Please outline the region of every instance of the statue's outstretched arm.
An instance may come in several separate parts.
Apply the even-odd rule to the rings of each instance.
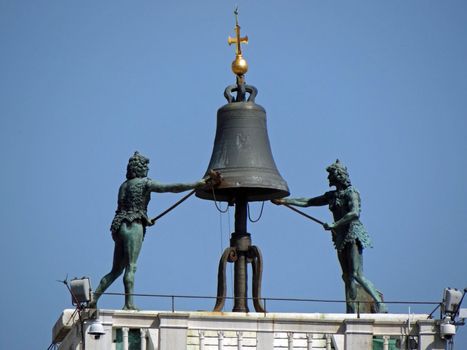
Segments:
[[[156,192],[161,193],[168,192],[177,193],[186,191],[192,189],[205,186],[207,179],[203,179],[196,182],[190,183],[179,183],[165,184],[157,182],[158,181],[151,180],[149,184],[149,188],[151,192]]]
[[[321,196],[310,198],[287,198],[281,199],[277,201],[278,203],[276,204],[287,204],[295,206],[303,207],[316,206],[323,206],[329,204],[325,195]]]

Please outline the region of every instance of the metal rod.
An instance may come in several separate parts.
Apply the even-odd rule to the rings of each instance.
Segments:
[[[206,296],[184,295],[158,294],[134,293],[128,293],[106,292],[101,295],[107,295],[120,296],[131,295],[141,297],[149,297],[170,298],[172,297],[190,299],[216,299],[216,296]],[[317,299],[295,298],[290,298],[268,297],[267,300],[272,301],[281,301],[304,302],[310,302],[333,303],[345,303],[345,300],[329,299]],[[389,304],[396,304],[431,305],[438,305],[441,303],[438,301],[384,301],[384,303]],[[373,303],[373,301],[359,301],[362,303]],[[226,296],[226,299],[230,300],[235,298]]]
[[[234,264],[234,292],[235,298],[234,303],[233,312],[248,312],[247,293],[247,265],[246,256],[244,252],[239,252],[237,261]]]
[[[428,315],[428,319],[431,319],[435,311],[439,308],[440,308],[441,304],[442,303],[438,303],[438,304],[434,310]]]
[[[246,199],[242,196],[240,196],[236,199],[235,204],[235,234],[246,234],[247,232],[247,203]]]
[[[283,203],[281,204],[288,208],[309,219],[321,225],[324,225],[324,222],[314,217],[307,214],[300,210],[295,208],[292,206],[288,204]]]
[[[237,249],[237,255],[238,257],[234,264],[234,306],[232,311],[237,312],[248,312],[247,293],[247,265],[246,252],[239,248],[239,243],[238,241],[247,235],[247,201],[245,197],[240,195],[236,198],[235,205],[235,231],[232,235],[232,240]]]
[[[194,194],[196,190],[192,190],[192,191],[183,197],[178,201],[175,203],[170,207],[152,219],[151,220],[151,221],[153,224],[159,219],[171,211],[187,199]]]

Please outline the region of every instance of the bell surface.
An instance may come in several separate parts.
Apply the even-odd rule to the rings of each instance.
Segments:
[[[240,194],[245,197],[247,201],[263,201],[285,197],[289,195],[289,190],[286,182],[280,175],[273,158],[267,132],[266,113],[263,107],[251,101],[229,103],[221,107],[217,113],[217,127],[212,156],[206,174],[210,169],[220,172],[222,179],[221,184],[213,190],[207,189],[196,189],[196,196],[205,199],[231,202]]]

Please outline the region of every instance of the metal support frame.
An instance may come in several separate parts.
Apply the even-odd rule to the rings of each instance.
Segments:
[[[247,264],[251,263],[252,267],[253,303],[256,312],[266,312],[261,302],[261,290],[262,270],[263,262],[261,253],[258,247],[251,245],[251,236],[247,231],[247,201],[244,196],[238,196],[235,200],[235,231],[231,234],[230,247],[226,248],[220,259],[218,271],[218,283],[216,304],[213,311],[222,311],[225,303],[226,295],[226,268],[227,262],[234,263],[234,303],[233,312],[249,312],[247,297],[247,274]]]

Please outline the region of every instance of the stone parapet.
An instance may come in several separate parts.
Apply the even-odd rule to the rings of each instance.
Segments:
[[[378,341],[387,345],[391,341],[398,341],[402,347],[408,344],[409,337],[416,340],[419,345],[418,349],[443,349],[444,341],[439,338],[439,325],[437,321],[428,319],[428,314],[360,314],[360,318],[355,314],[291,313],[244,313],[222,312],[178,312],[99,310],[99,319],[106,333],[99,337],[88,334],[87,331],[93,320],[85,320],[83,325],[86,350],[105,349],[182,350],[294,350],[302,349],[327,350],[372,350]],[[73,310],[65,310],[54,327],[52,336],[59,349],[80,349],[81,333],[78,317],[71,317]]]

